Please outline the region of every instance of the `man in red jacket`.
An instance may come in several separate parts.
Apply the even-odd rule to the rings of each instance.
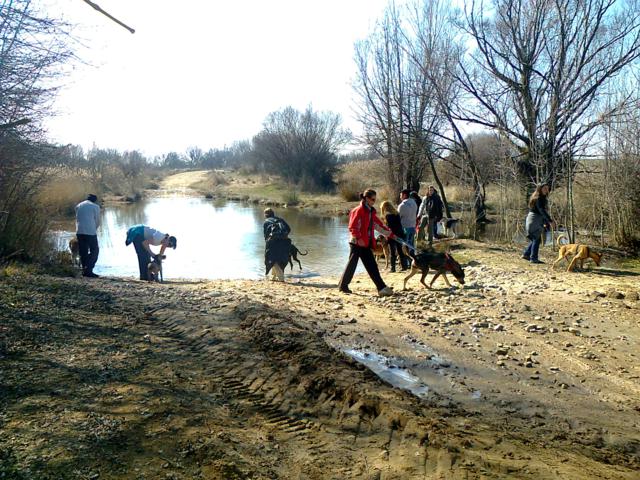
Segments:
[[[339,290],[344,293],[351,293],[349,286],[355,272],[359,259],[361,259],[370,277],[376,285],[379,296],[388,296],[393,294],[392,289],[386,285],[381,276],[372,249],[376,247],[375,234],[376,228],[391,239],[395,237],[392,233],[377,216],[373,206],[376,200],[376,191],[369,189],[360,195],[361,204],[353,209],[350,213],[348,229],[351,235],[350,242],[350,256],[346,267],[338,286]]]

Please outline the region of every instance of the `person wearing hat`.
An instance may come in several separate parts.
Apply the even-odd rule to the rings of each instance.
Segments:
[[[97,261],[99,253],[99,247],[97,237],[97,230],[100,225],[100,207],[97,203],[97,196],[93,194],[89,194],[86,200],[82,201],[75,207],[76,219],[76,235],[78,242],[80,260],[83,270],[83,277],[96,278],[99,276],[92,271]]]
[[[149,246],[161,246],[158,255],[163,255],[167,247],[175,249],[177,245],[177,238],[161,232],[145,225],[139,224],[128,229],[125,243],[127,246],[133,243],[137,255],[141,280],[148,280],[148,272],[147,268],[152,256],[156,256]]]

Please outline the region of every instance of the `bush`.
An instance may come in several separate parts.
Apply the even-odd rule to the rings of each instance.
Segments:
[[[294,206],[299,204],[300,203],[300,199],[298,193],[295,189],[291,189],[286,192],[283,196],[283,202],[288,206]]]
[[[341,197],[348,201],[355,201],[359,200],[359,193],[369,188],[373,188],[380,193],[386,184],[385,169],[385,162],[381,159],[376,160],[371,160],[351,162],[342,166],[338,175],[337,190]]]

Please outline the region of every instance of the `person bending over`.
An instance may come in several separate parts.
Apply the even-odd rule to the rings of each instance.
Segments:
[[[126,245],[133,243],[137,255],[140,275],[140,280],[149,280],[147,268],[152,256],[156,256],[150,248],[152,246],[161,246],[158,255],[163,255],[167,247],[175,249],[177,245],[177,241],[176,237],[166,234],[147,226],[141,224],[130,227],[127,232]]]

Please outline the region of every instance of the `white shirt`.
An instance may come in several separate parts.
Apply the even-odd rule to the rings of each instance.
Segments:
[[[400,217],[401,223],[402,228],[415,228],[416,224],[417,211],[418,207],[414,200],[411,198],[407,198],[401,202],[398,208],[398,212]]]
[[[145,226],[144,231],[144,240],[147,240],[151,246],[152,245],[157,246],[161,244],[162,240],[165,238],[166,234],[152,228]]]
[[[75,207],[76,215],[76,233],[84,235],[97,235],[97,229],[100,225],[100,206],[86,199]]]

